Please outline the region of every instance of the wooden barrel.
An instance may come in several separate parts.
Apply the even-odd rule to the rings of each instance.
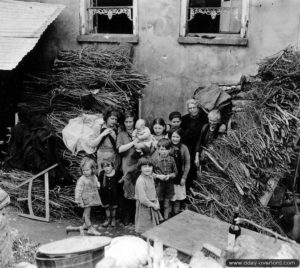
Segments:
[[[38,248],[36,256],[36,261],[38,268],[95,268],[96,264],[103,258],[104,254],[104,247],[110,244],[111,238],[102,236],[97,236],[93,237],[87,236],[75,236],[69,238],[57,241],[47,244],[43,245]]]

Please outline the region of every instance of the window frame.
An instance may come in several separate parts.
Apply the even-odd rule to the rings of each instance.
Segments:
[[[79,32],[80,34],[77,38],[77,42],[90,42],[113,43],[118,43],[123,42],[134,43],[138,43],[139,38],[138,37],[138,0],[132,0],[132,10],[133,34],[121,34],[99,33],[91,33],[91,26],[93,25],[93,21],[89,19],[88,9],[90,8],[90,0],[80,0],[79,15],[80,24],[80,28]]]
[[[190,44],[223,45],[228,45],[247,46],[248,42],[247,35],[248,24],[249,18],[249,12],[250,0],[242,0],[241,28],[240,33],[235,34],[225,33],[203,33],[196,34],[192,33],[188,33],[188,20],[189,4],[190,0],[181,0],[180,13],[180,25],[178,42],[181,44]]]

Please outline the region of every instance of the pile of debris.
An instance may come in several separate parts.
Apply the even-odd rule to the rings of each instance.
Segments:
[[[20,121],[12,131],[11,141],[6,162],[7,172],[1,171],[0,176],[0,185],[10,195],[13,204],[18,204],[17,197],[25,197],[26,193],[24,188],[20,189],[16,186],[37,173],[58,162],[59,167],[50,172],[50,208],[51,216],[56,218],[65,217],[71,212],[69,208],[73,206],[75,180],[80,176],[79,162],[85,153],[74,155],[67,149],[62,140],[62,129],[68,124],[69,120],[85,114],[102,114],[109,108],[113,108],[122,113],[126,110],[132,110],[137,111],[139,100],[142,96],[142,91],[148,83],[148,78],[136,70],[132,62],[132,47],[123,45],[108,49],[93,47],[86,47],[81,50],[59,51],[53,67],[51,74],[30,74],[28,80],[24,82],[24,86],[22,98],[19,108]],[[44,195],[43,180],[36,179],[33,188],[33,208],[36,215],[44,214]],[[36,117],[43,118],[38,121]]]
[[[192,207],[196,210],[207,215],[217,217],[228,222],[232,219],[234,207],[240,206],[240,217],[250,219],[263,226],[274,229],[282,233],[281,229],[272,218],[268,209],[260,203],[271,182],[285,179],[290,169],[291,160],[293,156],[295,140],[298,136],[297,132],[300,92],[300,52],[288,47],[273,57],[267,58],[260,63],[257,76],[250,79],[241,78],[241,85],[226,88],[233,99],[233,114],[231,120],[231,127],[228,131],[226,136],[216,140],[208,150],[207,156],[208,162],[204,170],[197,180],[193,195],[189,197]]]
[[[57,139],[58,162],[63,166],[67,168],[67,173],[71,176],[71,180],[76,180],[80,174],[79,169],[79,165],[81,158],[86,154],[81,154],[74,156],[67,150],[62,141],[62,129],[68,124],[69,120],[77,117],[83,114],[101,114],[108,108],[114,108],[122,113],[126,110],[130,110],[137,111],[139,99],[142,97],[142,91],[149,82],[147,77],[137,71],[133,65],[131,56],[132,52],[132,47],[124,46],[120,46],[110,49],[101,49],[94,47],[87,47],[79,51],[63,51],[59,52],[54,64],[51,74],[38,74],[30,75],[30,79],[24,83],[25,87],[22,101],[19,106],[20,111],[29,111],[35,114],[45,114],[53,129]]]

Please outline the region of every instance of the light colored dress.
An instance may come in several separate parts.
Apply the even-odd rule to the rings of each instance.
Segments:
[[[98,181],[96,176],[95,175],[91,177],[93,178],[86,178],[85,176],[81,176],[77,181],[75,191],[75,202],[79,204],[83,207],[97,206],[102,205],[102,203],[98,192],[98,188],[100,188],[100,185]]]
[[[159,222],[163,219],[159,211],[160,210],[155,210],[151,207],[154,202],[158,202],[156,191],[153,177],[145,177],[142,175],[140,175],[137,180],[135,188],[136,207],[135,222],[135,231],[138,233],[142,233],[154,227],[159,224]]]

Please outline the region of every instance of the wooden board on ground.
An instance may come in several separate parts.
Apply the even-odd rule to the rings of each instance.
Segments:
[[[191,256],[196,251],[201,249],[204,243],[208,243],[221,249],[225,249],[227,245],[227,236],[229,227],[228,223],[187,210],[163,223],[142,234],[143,237],[152,240],[156,238],[160,239],[165,246],[174,248],[183,253]],[[258,243],[261,247],[260,249],[263,254],[267,256],[276,253],[280,248],[282,241],[247,229],[242,228],[242,235],[249,235],[255,238]],[[299,253],[300,245],[290,245]]]

